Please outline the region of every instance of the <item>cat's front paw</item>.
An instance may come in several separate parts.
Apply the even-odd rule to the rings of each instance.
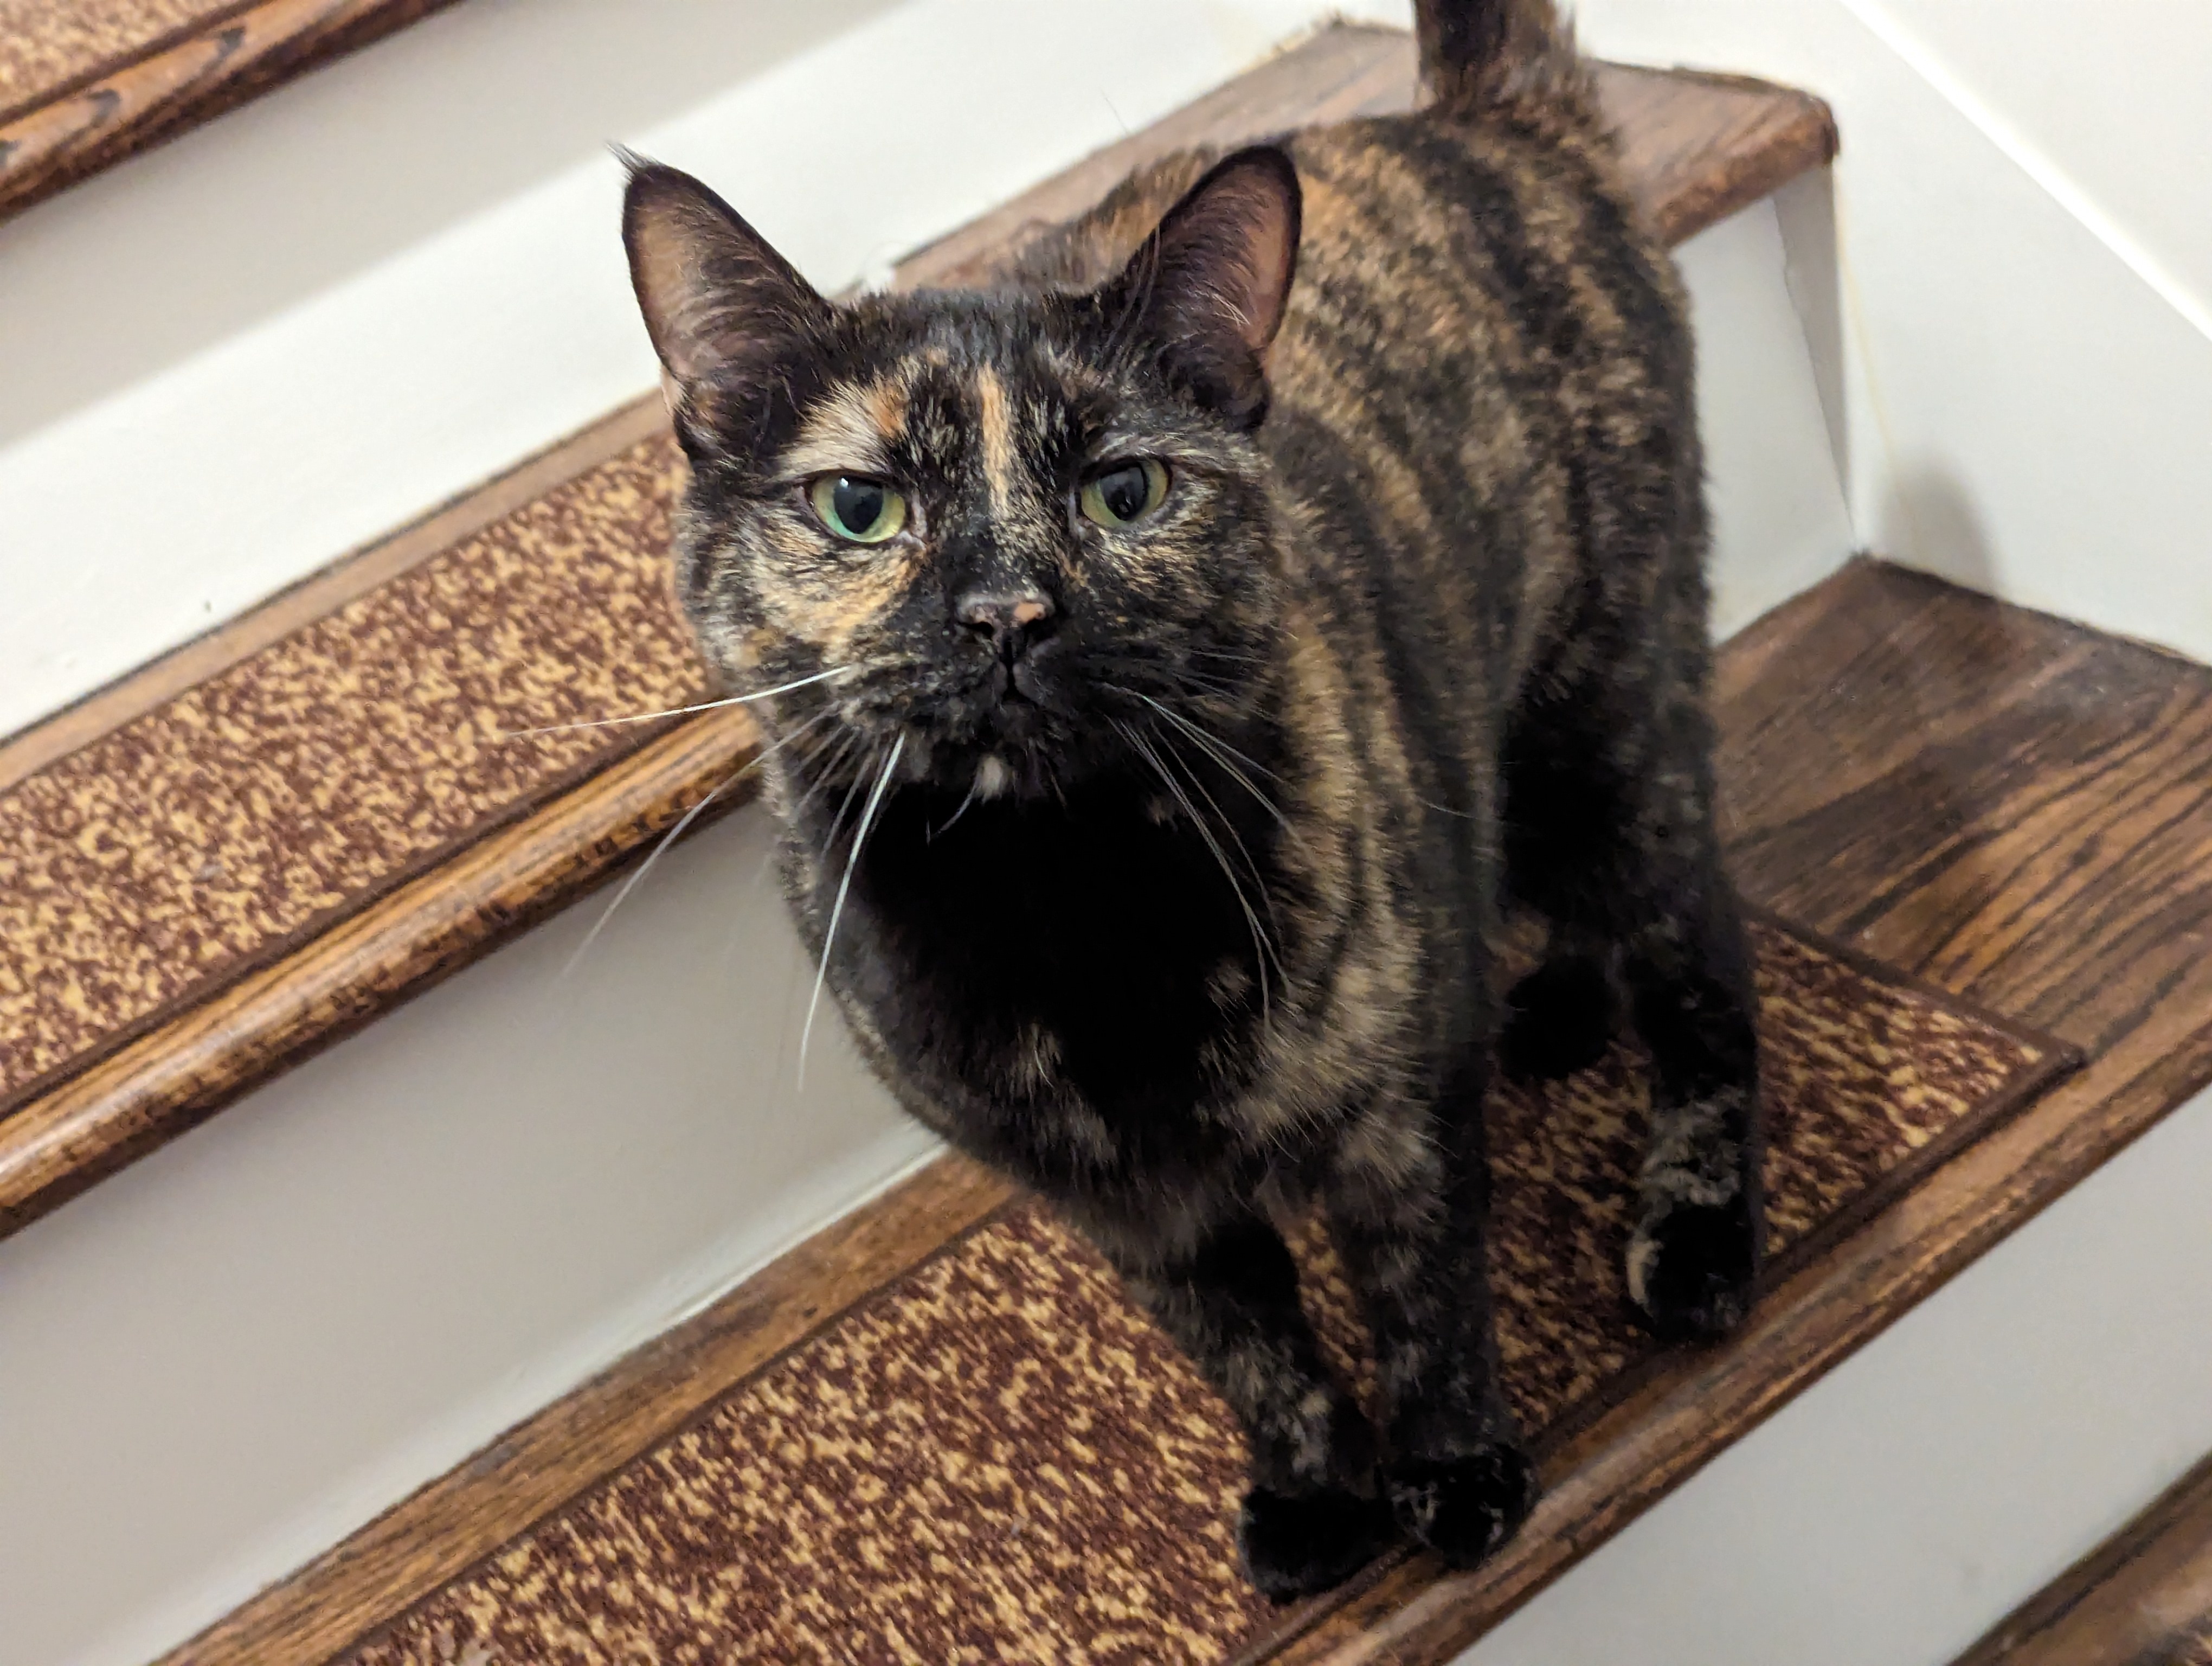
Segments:
[[[1475,1566],[1505,1541],[1527,1517],[1540,1493],[1540,1481],[1534,1463],[1517,1445],[1502,1441],[1465,1455],[1443,1459],[1408,1458],[1394,1462],[1386,1472],[1387,1489],[1397,1523],[1410,1535],[1455,1567]]]
[[[1238,1541],[1247,1572],[1254,1584],[1272,1601],[1284,1602],[1333,1588],[1373,1559],[1395,1536],[1389,1507],[1383,1500],[1334,1487],[1288,1493],[1255,1486],[1247,1494],[1238,1519]]]
[[[1759,1268],[1759,1249],[1763,1231],[1757,1209],[1741,1195],[1718,1204],[1678,1203],[1648,1213],[1631,1237],[1626,1266],[1629,1293],[1645,1323],[1658,1337],[1673,1341],[1719,1339],[1739,1328],[1750,1310]]]

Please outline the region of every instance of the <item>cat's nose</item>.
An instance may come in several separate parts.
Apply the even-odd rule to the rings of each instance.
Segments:
[[[1009,662],[1020,657],[1038,639],[1048,631],[1055,612],[1050,599],[1036,591],[1013,592],[971,592],[958,599],[955,611],[961,625],[975,635],[988,639],[999,655]]]

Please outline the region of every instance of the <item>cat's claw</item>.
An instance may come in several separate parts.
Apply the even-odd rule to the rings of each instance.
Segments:
[[[1632,1237],[1627,1257],[1628,1290],[1641,1319],[1655,1335],[1667,1341],[1711,1341],[1740,1329],[1752,1305],[1759,1269],[1757,1213],[1740,1197],[1719,1205],[1680,1205],[1645,1218]]]
[[[1407,1458],[1393,1462],[1386,1473],[1387,1491],[1400,1526],[1453,1566],[1470,1567],[1483,1560],[1507,1540],[1528,1517],[1540,1493],[1540,1483],[1534,1463],[1518,1445],[1501,1441],[1468,1454],[1447,1458]]]
[[[1333,1487],[1289,1493],[1256,1486],[1247,1493],[1239,1518],[1237,1540],[1252,1584],[1273,1602],[1285,1602],[1333,1588],[1373,1559],[1395,1536],[1390,1507],[1382,1499]]]

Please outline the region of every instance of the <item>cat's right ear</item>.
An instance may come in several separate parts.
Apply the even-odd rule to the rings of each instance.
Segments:
[[[1263,357],[1283,318],[1296,267],[1301,222],[1301,186],[1292,162],[1280,149],[1262,144],[1235,152],[1214,165],[1164,217],[1121,273],[1101,292],[1109,313],[1133,319],[1135,331],[1156,348],[1162,365],[1202,404],[1242,428],[1255,428],[1265,415],[1267,396]]]
[[[741,440],[781,379],[777,372],[830,320],[831,306],[756,230],[708,187],[688,173],[623,153],[629,174],[623,205],[623,233],[635,295],[660,364],[672,416],[687,446]]]

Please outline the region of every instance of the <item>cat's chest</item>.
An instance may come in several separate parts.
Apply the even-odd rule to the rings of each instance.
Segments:
[[[1231,1073],[1257,998],[1258,945],[1241,900],[1202,842],[1139,813],[988,807],[945,830],[933,830],[922,804],[889,817],[869,846],[855,890],[870,964],[857,970],[881,1035],[906,1067],[1000,1104],[1085,1107],[1124,1129],[1184,1116]]]

